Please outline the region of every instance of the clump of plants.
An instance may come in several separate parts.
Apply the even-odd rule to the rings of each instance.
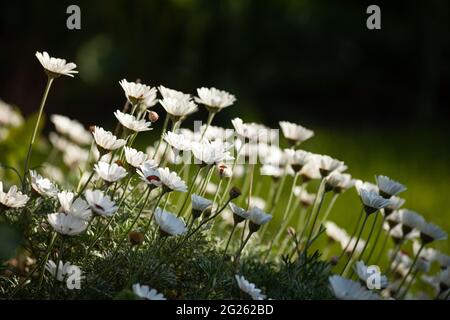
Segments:
[[[315,132],[294,123],[282,121],[280,125],[287,148],[281,148],[278,131],[257,123],[246,123],[240,118],[232,119],[232,129],[213,126],[214,117],[222,110],[237,103],[234,95],[215,88],[199,88],[195,96],[161,86],[157,88],[138,82],[119,81],[127,99],[122,109],[113,112],[117,123],[113,128],[105,128],[98,124],[87,129],[80,122],[61,115],[50,116],[56,131],[49,134],[50,147],[46,147],[40,134],[46,104],[53,82],[62,76],[73,76],[77,73],[75,64],[37,52],[36,56],[47,74],[47,82],[37,115],[26,122],[17,110],[5,103],[0,104],[1,144],[12,158],[2,157],[2,181],[0,185],[0,296],[4,298],[75,299],[324,299],[355,299],[408,298],[420,279],[435,289],[435,298],[448,299],[450,279],[448,268],[450,257],[428,246],[447,237],[445,232],[413,211],[402,208],[404,201],[397,195],[407,189],[402,184],[382,175],[376,176],[376,184],[353,179],[343,161],[299,149]],[[327,219],[341,193],[353,188],[362,201],[351,235]],[[342,247],[341,255],[324,259],[322,253],[328,248],[316,248],[317,240],[325,236]],[[209,111],[206,123],[190,129],[188,120],[200,107]],[[158,139],[149,142],[147,134],[162,122],[153,107],[161,104],[166,112]],[[30,139],[27,149],[14,147],[10,140],[19,137]],[[385,270],[373,268],[387,252],[390,258]],[[430,265],[436,261],[442,269],[430,275]],[[23,167],[7,163],[21,157],[25,158]],[[35,153],[42,161],[38,167],[30,167]],[[411,254],[403,250],[408,243],[414,243]],[[142,145],[142,136],[148,145]]]

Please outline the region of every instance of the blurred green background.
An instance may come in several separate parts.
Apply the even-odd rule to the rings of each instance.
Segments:
[[[0,98],[19,107],[26,116],[36,110],[45,82],[44,74],[34,55],[36,50],[46,50],[52,55],[74,61],[79,65],[79,75],[73,79],[65,78],[55,83],[46,107],[47,114],[60,113],[81,120],[85,125],[100,124],[112,129],[114,119],[112,112],[123,105],[124,96],[118,82],[123,77],[131,81],[140,78],[145,84],[165,86],[192,93],[200,86],[214,86],[231,92],[239,98],[236,105],[223,111],[216,119],[216,123],[229,127],[231,118],[238,116],[247,121],[260,121],[275,127],[279,120],[287,119],[315,130],[316,137],[305,144],[305,149],[332,155],[345,161],[355,177],[374,181],[374,174],[384,174],[399,180],[408,186],[406,207],[413,209],[450,231],[450,215],[447,203],[450,159],[448,121],[449,117],[450,53],[450,21],[446,16],[450,8],[448,1],[395,1],[380,3],[382,15],[382,30],[370,31],[366,27],[368,1],[281,0],[234,0],[222,1],[200,0],[94,1],[18,1],[0,2],[0,34],[3,44],[0,53]],[[330,219],[346,226],[354,218],[357,199],[353,190],[339,198]],[[75,3],[81,7],[81,30],[67,30],[66,25],[66,7]],[[449,241],[436,245],[448,250]],[[195,116],[206,118],[204,111]],[[45,132],[53,127],[47,123]]]

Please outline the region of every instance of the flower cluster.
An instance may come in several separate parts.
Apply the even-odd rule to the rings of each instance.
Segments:
[[[55,289],[53,281],[64,282],[74,265],[82,265],[89,283],[111,293],[131,294],[133,298],[153,300],[183,297],[183,290],[164,288],[187,277],[180,265],[197,266],[208,275],[197,287],[209,292],[219,285],[232,285],[240,297],[263,301],[275,291],[248,271],[247,261],[253,259],[263,267],[287,265],[308,270],[323,233],[329,238],[323,256],[336,249],[340,253],[326,261],[324,288],[338,299],[409,299],[416,283],[422,280],[434,288],[438,299],[448,299],[450,290],[450,257],[432,247],[433,243],[447,238],[446,232],[417,213],[403,207],[405,200],[398,196],[407,189],[404,185],[384,175],[377,175],[373,182],[355,179],[343,161],[328,155],[311,152],[304,147],[314,135],[313,131],[293,122],[279,121],[283,141],[279,143],[279,130],[235,117],[226,129],[213,124],[214,116],[237,102],[235,95],[219,89],[202,87],[193,95],[162,86],[152,86],[139,82],[119,81],[118,89],[122,88],[126,100],[123,109],[112,108],[109,120],[117,121],[111,129],[96,124],[88,129],[79,121],[57,114],[49,116],[55,131],[48,134],[50,149],[43,165],[30,170],[30,161],[39,123],[52,82],[62,75],[73,77],[77,72],[75,64],[37,52],[37,57],[49,78],[23,170],[15,169],[21,185],[14,181],[0,182],[0,220],[24,229],[23,254],[36,261],[34,272],[27,271],[26,281],[19,281],[22,274],[13,274],[7,292],[14,294],[29,287],[36,292],[44,286]],[[330,220],[334,206],[344,194],[359,201],[358,209],[347,208],[353,231],[349,232]],[[0,101],[0,139],[9,128],[20,126],[24,120],[14,108]],[[199,106],[206,109],[209,115],[205,124],[192,131],[187,124],[187,118],[199,110]],[[212,243],[206,254],[214,257],[214,263],[203,263],[194,250],[205,242]],[[165,118],[159,129],[157,107],[165,110]],[[117,274],[124,278],[112,283],[106,275]],[[429,275],[433,263],[439,264],[440,272]],[[261,290],[242,275],[261,285]],[[158,291],[140,283],[151,283]],[[150,133],[162,129],[156,138]],[[289,272],[299,278],[301,272]]]

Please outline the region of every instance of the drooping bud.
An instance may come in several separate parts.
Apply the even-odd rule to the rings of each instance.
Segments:
[[[232,200],[240,196],[241,194],[241,193],[240,189],[236,187],[232,187],[229,192],[230,200]]]
[[[158,121],[159,117],[158,113],[157,113],[154,111],[149,111],[148,113],[148,117],[151,122],[154,123]]]

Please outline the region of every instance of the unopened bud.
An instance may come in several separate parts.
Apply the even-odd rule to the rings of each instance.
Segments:
[[[142,232],[132,231],[130,233],[129,231],[128,237],[130,242],[133,246],[136,245],[141,245],[144,241],[144,235]]]
[[[294,228],[292,227],[288,227],[287,230],[288,235],[292,237],[295,237],[296,236],[296,232]]]
[[[224,164],[219,164],[217,167],[218,172],[220,177],[223,178],[230,178],[232,176],[232,172],[231,168]]]
[[[151,122],[154,123],[158,121],[159,117],[158,113],[157,113],[154,111],[149,111],[148,113],[148,117]]]
[[[241,191],[236,187],[232,187],[229,192],[230,200],[232,200],[240,196],[241,195]]]
[[[95,125],[91,125],[90,127],[89,125],[89,130],[92,134],[93,133],[95,132],[95,128],[96,126]]]

